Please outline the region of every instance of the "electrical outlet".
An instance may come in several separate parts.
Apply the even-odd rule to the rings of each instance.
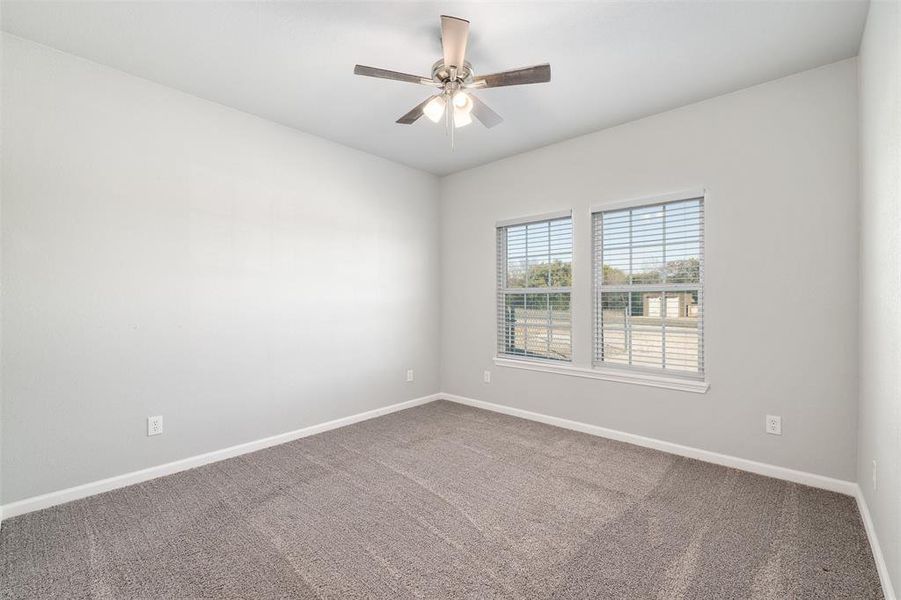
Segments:
[[[159,435],[163,433],[163,416],[153,416],[147,418],[147,435],[152,436]]]
[[[491,373],[488,369],[483,372],[483,382],[487,384],[491,383]]]
[[[872,461],[872,484],[874,492],[878,490],[877,473],[877,462],[874,458]]]
[[[776,435],[782,435],[782,431],[781,416],[767,415],[766,418],[766,433]]]
[[[406,372],[406,382],[413,382],[414,380],[414,370],[409,368]]]

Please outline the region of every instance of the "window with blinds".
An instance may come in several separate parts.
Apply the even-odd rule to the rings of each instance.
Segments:
[[[593,213],[593,249],[595,334],[594,339],[594,366],[620,366],[702,378],[704,371],[703,335],[704,200],[700,197],[691,199]]]
[[[505,356],[570,361],[572,356],[571,331],[572,236],[572,218],[569,216],[538,221],[497,227],[498,289],[498,355]]]

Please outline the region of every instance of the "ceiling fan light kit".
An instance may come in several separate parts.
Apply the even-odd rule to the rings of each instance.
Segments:
[[[479,76],[475,75],[471,64],[465,60],[470,24],[467,20],[449,16],[441,16],[443,58],[433,64],[431,78],[361,65],[355,65],[354,74],[406,82],[438,88],[439,92],[425,100],[397,120],[399,124],[411,125],[424,115],[435,124],[443,120],[454,149],[454,129],[471,124],[473,115],[488,129],[504,121],[500,116],[477,97],[470,90],[546,82],[550,81],[550,64],[544,64]]]

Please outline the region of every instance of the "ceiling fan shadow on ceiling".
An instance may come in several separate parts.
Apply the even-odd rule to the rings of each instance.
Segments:
[[[503,121],[502,117],[473,94],[470,90],[550,82],[550,64],[543,64],[484,75],[475,75],[471,64],[465,59],[469,33],[469,21],[457,17],[441,16],[441,32],[443,57],[434,63],[430,78],[357,64],[353,70],[356,75],[395,80],[437,88],[439,92],[426,99],[396,121],[400,124],[412,124],[424,115],[436,124],[443,119],[453,147],[454,147],[454,129],[470,124],[473,116],[487,128],[494,127]]]

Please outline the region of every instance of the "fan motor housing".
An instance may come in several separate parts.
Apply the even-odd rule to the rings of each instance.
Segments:
[[[440,59],[433,64],[432,71],[432,79],[437,82],[446,83],[453,81],[462,82],[467,82],[471,81],[473,77],[472,66],[468,61],[464,61],[464,65],[461,67],[446,66],[444,60]],[[452,70],[456,69],[456,75],[452,80]]]

